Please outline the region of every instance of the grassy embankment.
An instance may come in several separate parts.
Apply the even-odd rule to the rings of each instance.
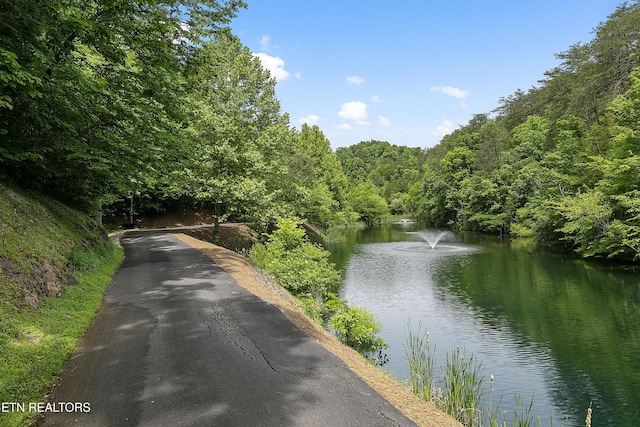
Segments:
[[[100,307],[105,289],[111,282],[111,277],[123,259],[122,251],[111,244],[96,222],[85,215],[45,197],[27,194],[0,183],[0,404],[5,404],[0,414],[0,426],[28,425],[35,420],[35,413],[7,410],[12,405],[41,401],[51,387],[64,364]]]

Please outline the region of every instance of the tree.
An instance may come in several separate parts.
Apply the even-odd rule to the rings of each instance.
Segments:
[[[347,180],[337,156],[332,150],[329,141],[317,125],[310,126],[303,124],[300,131],[295,133],[287,149],[283,153],[282,162],[287,168],[286,182],[296,187],[290,194],[289,203],[296,208],[296,213],[310,221],[322,226],[328,226],[335,222],[338,212],[344,208],[347,185]]]
[[[336,152],[352,188],[367,181],[371,181],[378,188],[379,192],[389,204],[393,204],[395,213],[399,214],[406,213],[408,208],[404,202],[408,197],[409,188],[421,179],[424,154],[420,148],[416,148],[393,145],[388,142],[371,140],[372,141],[364,141],[349,147],[341,147]]]
[[[468,148],[463,146],[459,146],[448,152],[440,162],[440,168],[441,172],[446,179],[453,183],[459,182],[472,174],[473,156],[473,152]]]
[[[513,131],[513,138],[515,145],[513,151],[517,158],[526,162],[535,161],[539,161],[546,149],[546,143],[550,125],[548,120],[542,117],[536,116],[530,116],[525,123],[517,126]]]
[[[564,239],[571,242],[575,246],[575,250],[584,256],[593,256],[602,254],[604,249],[601,243],[602,238],[607,235],[612,213],[611,206],[607,203],[603,194],[597,191],[590,191],[572,197],[568,197],[555,204],[556,207],[561,213],[565,219],[565,223],[558,231],[564,233]]]
[[[604,243],[609,256],[640,258],[640,125],[638,121],[640,104],[640,68],[636,68],[630,75],[631,86],[624,94],[617,97],[610,105],[608,111],[611,117],[611,131],[610,154],[609,158],[605,159],[595,157],[599,162],[603,175],[595,187],[609,197],[613,217]]]
[[[502,122],[491,120],[484,123],[478,132],[478,137],[480,141],[475,152],[474,157],[473,169],[479,174],[487,176],[500,167],[506,150],[509,143],[509,134]]]
[[[349,194],[349,203],[353,211],[359,214],[361,220],[369,227],[384,218],[388,213],[388,208],[387,203],[384,198],[379,195],[376,187],[373,183],[368,181],[355,187]]]
[[[245,46],[228,31],[220,31],[211,42],[206,42],[187,62],[185,75],[191,91],[187,99],[190,117],[184,132],[190,147],[186,157],[178,166],[180,172],[188,176],[181,196],[215,208],[217,221],[232,215],[237,218],[259,219],[271,213],[273,196],[269,191],[268,183],[275,159],[266,153],[275,147],[279,154],[280,137],[274,135],[271,129],[280,129],[287,124],[288,118],[280,114],[280,107],[275,95],[275,81]],[[262,137],[267,132],[271,132],[270,137]]]

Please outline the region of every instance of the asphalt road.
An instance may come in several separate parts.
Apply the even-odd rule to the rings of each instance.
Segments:
[[[136,232],[122,239],[125,250],[125,259],[105,297],[102,308],[65,368],[51,398],[52,403],[86,402],[80,412],[46,412],[42,425],[111,426],[402,426],[414,424],[354,374],[342,361],[297,328],[274,306],[259,299],[235,283],[228,274],[207,257],[170,234]]]

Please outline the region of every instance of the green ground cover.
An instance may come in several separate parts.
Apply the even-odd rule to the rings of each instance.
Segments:
[[[28,411],[24,412],[17,406],[41,401],[54,382],[64,364],[100,307],[105,290],[110,283],[113,274],[123,260],[123,252],[108,240],[99,226],[89,217],[44,197],[27,194],[0,184],[0,336],[0,402],[3,406],[0,412],[0,426],[30,425],[35,419],[35,414]]]

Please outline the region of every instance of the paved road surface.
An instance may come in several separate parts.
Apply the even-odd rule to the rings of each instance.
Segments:
[[[53,397],[52,402],[89,402],[89,413],[47,413],[42,425],[112,426],[389,426],[414,424],[351,372],[345,364],[297,328],[274,306],[264,302],[237,285],[230,276],[207,257],[169,234],[137,232],[124,237],[125,259],[105,297],[103,307],[67,365]]]

